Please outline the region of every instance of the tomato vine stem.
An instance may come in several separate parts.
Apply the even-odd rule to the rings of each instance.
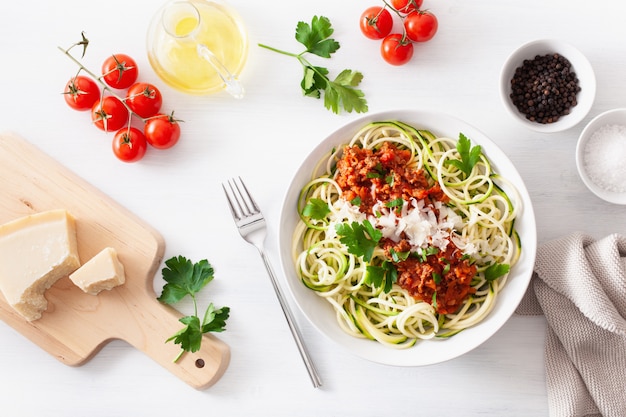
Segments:
[[[145,123],[147,119],[143,118],[132,110],[128,105],[125,98],[122,98],[117,94],[107,85],[102,81],[101,77],[97,75],[86,67],[83,63],[72,55],[70,51],[73,47],[79,45],[83,45],[85,49],[88,44],[88,40],[83,36],[84,41],[74,44],[71,48],[65,49],[59,46],[57,48],[62,52],[76,64],[79,66],[79,72],[83,71],[93,78],[102,88],[104,92],[105,91],[110,95],[115,97],[122,103],[129,113],[129,126],[131,119],[133,116],[139,119]]]

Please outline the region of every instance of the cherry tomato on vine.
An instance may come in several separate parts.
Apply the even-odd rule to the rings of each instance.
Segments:
[[[438,27],[438,21],[435,15],[427,11],[413,11],[404,19],[404,27],[407,35],[412,41],[419,42],[424,42],[433,38],[437,31]]]
[[[108,57],[102,64],[102,73],[104,82],[112,88],[123,89],[130,87],[138,79],[138,68],[134,59],[125,54],[115,54]]]
[[[66,103],[72,108],[76,110],[83,111],[91,109],[95,103],[100,99],[100,89],[97,83],[92,78],[85,76],[79,75],[69,80],[65,87],[64,96]]]
[[[389,11],[383,7],[373,6],[365,10],[362,14],[360,20],[360,29],[365,36],[371,39],[381,39],[388,35],[391,31],[393,26],[393,19]]]
[[[415,10],[419,10],[424,0],[391,0],[391,4],[393,8],[402,13],[407,14]]]
[[[160,110],[162,103],[162,95],[158,88],[151,84],[147,83],[136,83],[131,85],[127,92],[125,101],[131,110],[143,118],[147,118],[156,115]]]
[[[390,64],[398,66],[407,63],[412,58],[414,49],[412,42],[401,34],[391,34],[384,38],[381,44],[381,54],[384,60]]]
[[[180,137],[180,128],[179,121],[175,119],[172,112],[172,115],[159,114],[148,119],[145,124],[144,128],[144,132],[147,142],[154,147],[160,149],[166,149],[175,145],[178,141]]]
[[[143,158],[147,149],[147,141],[142,131],[134,127],[129,127],[118,130],[115,134],[112,143],[112,149],[117,158],[125,162],[135,162]]]
[[[91,112],[92,120],[97,127],[107,132],[118,130],[125,126],[129,118],[129,114],[128,110],[118,98],[114,96],[107,96],[94,103]]]

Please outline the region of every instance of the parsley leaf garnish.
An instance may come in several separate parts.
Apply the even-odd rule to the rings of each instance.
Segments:
[[[329,72],[327,68],[313,65],[305,56],[310,54],[325,58],[330,58],[340,48],[340,44],[330,36],[335,32],[329,19],[323,16],[314,16],[310,24],[300,21],[296,27],[295,39],[307,48],[302,52],[297,54],[274,48],[260,43],[259,46],[285,55],[295,57],[303,67],[303,77],[300,83],[303,95],[319,99],[324,91],[324,106],[336,114],[343,108],[348,113],[354,111],[359,113],[368,111],[367,102],[362,91],[356,88],[363,79],[363,75],[358,71],[348,69],[342,70],[334,80],[329,79]]]
[[[230,311],[229,307],[223,307],[217,310],[211,302],[208,306],[201,321],[198,314],[196,294],[214,279],[214,269],[206,259],[195,263],[182,256],[171,258],[165,262],[166,267],[162,269],[163,278],[166,282],[161,295],[156,299],[165,304],[173,304],[181,300],[188,295],[192,298],[194,307],[194,314],[178,319],[185,326],[166,340],[166,343],[171,341],[181,345],[181,353],[174,359],[175,363],[185,352],[197,352],[200,348],[203,334],[209,332],[221,332],[225,330],[226,321],[229,316]]]
[[[422,261],[420,262],[426,262],[428,256],[435,255],[439,253],[439,249],[437,247],[433,246],[429,246],[426,248],[422,249],[421,253],[418,254],[418,258]]]
[[[296,25],[296,40],[305,46],[307,52],[326,58],[330,58],[332,54],[340,48],[340,44],[330,37],[334,31],[329,19],[325,17],[314,16],[310,25],[301,21]]]
[[[396,251],[393,247],[389,250],[393,262],[397,262],[396,263],[404,261],[410,256],[411,252],[409,251],[400,252]]]
[[[307,203],[303,209],[302,214],[307,217],[318,220],[324,219],[329,212],[330,214],[330,210],[326,201],[318,198],[311,198]]]
[[[452,165],[459,169],[467,176],[470,174],[475,165],[479,162],[481,155],[481,146],[477,145],[472,147],[469,139],[460,132],[456,148],[460,156],[461,160],[448,160],[444,163]]]
[[[401,208],[404,204],[404,200],[401,198],[396,198],[396,199],[389,201],[385,203],[385,207],[392,208]]]
[[[347,246],[349,252],[357,256],[362,256],[365,262],[369,262],[371,259],[378,242],[382,237],[382,232],[374,227],[369,220],[364,220],[362,224],[355,221],[351,224],[343,223],[335,225],[335,229],[340,238],[340,242]]]
[[[497,264],[497,263],[489,266],[485,271],[485,279],[489,282],[493,281],[498,278],[508,273],[510,269],[510,264]]]
[[[392,288],[393,283],[397,282],[398,273],[396,267],[390,261],[383,261],[382,266],[367,265],[366,268],[365,283],[370,284],[377,288],[383,287],[383,292],[388,293]]]

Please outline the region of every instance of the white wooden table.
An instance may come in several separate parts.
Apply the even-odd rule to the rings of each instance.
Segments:
[[[438,415],[449,416],[544,416],[548,414],[543,355],[545,322],[541,317],[512,317],[494,337],[470,353],[449,362],[422,368],[392,367],[371,363],[341,350],[311,327],[297,310],[296,315],[325,385],[313,390],[256,251],[239,237],[228,213],[220,185],[226,178],[240,174],[255,194],[270,223],[269,253],[278,272],[277,233],[281,200],[292,175],[305,155],[334,129],[359,116],[355,114],[333,115],[314,99],[302,97],[299,88],[301,72],[298,62],[256,47],[258,41],[297,52],[301,49],[293,38],[296,23],[320,14],[331,18],[341,48],[330,61],[319,61],[335,74],[343,68],[358,69],[366,75],[362,84],[372,112],[403,108],[442,111],[457,116],[484,131],[508,154],[525,180],[536,210],[539,243],[579,230],[598,237],[614,232],[626,233],[626,208],[601,201],[587,190],[577,175],[574,154],[577,137],[585,123],[602,111],[626,105],[625,5],[617,1],[543,0],[511,1],[424,0],[440,21],[439,33],[431,42],[417,47],[413,61],[404,67],[390,67],[379,58],[378,44],[361,36],[357,19],[366,7],[380,2],[334,1],[294,2],[230,0],[246,22],[251,42],[248,64],[242,76],[247,91],[244,100],[236,101],[224,93],[206,97],[190,97],[165,87],[152,72],[145,53],[145,31],[159,2],[144,0],[58,0],[3,3],[0,14],[0,131],[14,130],[158,229],[166,240],[166,258],[181,254],[196,260],[208,258],[216,269],[216,279],[201,297],[232,308],[227,331],[218,336],[232,347],[232,361],[219,383],[204,391],[196,391],[123,342],[113,341],[81,368],[67,367],[0,321],[0,414],[16,416],[129,416],[150,415],[295,416]],[[184,120],[182,141],[170,151],[152,152],[139,164],[118,163],[110,151],[110,136],[91,127],[86,114],[70,111],[59,93],[77,68],[56,49],[76,41],[83,29],[91,41],[85,62],[96,70],[107,53],[124,52],[136,57],[143,70],[141,78],[162,85],[166,106]],[[521,127],[505,113],[498,92],[499,70],[508,54],[521,43],[540,37],[564,38],[582,50],[591,61],[598,79],[596,103],[583,123],[561,134],[538,134]],[[156,276],[154,287],[159,292],[163,282]]]

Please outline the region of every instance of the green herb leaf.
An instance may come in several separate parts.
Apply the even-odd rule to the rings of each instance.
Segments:
[[[401,198],[396,198],[396,199],[389,201],[385,203],[385,207],[392,208],[401,208],[404,204],[404,200]]]
[[[480,144],[472,147],[469,139],[461,133],[459,135],[459,140],[456,146],[458,152],[461,159],[459,160],[447,160],[446,164],[452,165],[459,169],[467,176],[469,175],[476,164],[480,161],[481,153],[481,149]]]
[[[392,248],[391,247],[390,252],[392,259],[392,261],[397,263],[399,262],[404,261],[409,258],[410,252],[411,251],[399,252],[398,252]]]
[[[362,256],[364,261],[368,262],[371,260],[374,250],[382,236],[382,232],[374,227],[368,220],[364,220],[363,223],[354,222],[350,225],[346,223],[337,224],[335,228],[337,233],[340,237],[340,241],[347,246],[349,252],[357,256]]]
[[[194,295],[210,282],[213,278],[214,270],[207,260],[202,260],[195,264],[183,256],[179,256],[170,259],[165,262],[166,267],[162,271],[163,278],[167,283],[164,287],[161,296],[157,299],[166,304],[172,304],[181,300],[187,295]]]
[[[302,214],[307,217],[318,220],[324,219],[330,212],[327,202],[321,199],[317,198],[311,198],[307,203],[304,208]]]
[[[212,303],[210,303],[205,313],[202,324],[202,333],[213,332],[220,332],[225,331],[226,321],[229,317],[230,311],[230,307],[223,307],[217,310]]]
[[[186,316],[179,319],[179,321],[185,325],[182,329],[166,340],[166,342],[172,341],[176,344],[180,344],[183,351],[191,352],[195,352],[199,350],[201,346],[202,333],[200,329],[200,319],[196,316]]]
[[[368,112],[367,102],[362,91],[356,88],[364,78],[360,72],[348,69],[343,70],[332,82],[329,77],[329,69],[313,65],[306,59],[306,54],[310,54],[325,58],[330,58],[340,48],[340,44],[330,37],[334,31],[329,19],[323,16],[314,16],[310,24],[302,21],[297,23],[295,39],[306,47],[305,51],[297,54],[274,48],[260,43],[260,47],[295,58],[299,61],[304,70],[303,77],[300,83],[303,95],[320,99],[324,91],[324,106],[337,114],[342,108],[347,112]]]
[[[166,282],[161,295],[156,299],[165,304],[173,304],[181,300],[188,295],[192,298],[195,314],[183,317],[178,320],[185,326],[166,340],[166,343],[171,341],[181,345],[181,352],[173,361],[177,361],[184,352],[197,352],[200,348],[203,334],[209,332],[220,332],[224,330],[230,310],[227,306],[216,310],[212,302],[206,310],[202,323],[197,314],[196,294],[214,278],[214,271],[211,265],[206,259],[195,263],[182,256],[169,258],[165,263],[166,267],[162,269],[163,278]]]
[[[301,84],[303,95],[320,99],[321,95],[321,92],[327,88],[328,80],[327,76],[328,72],[327,68],[320,67],[304,66],[304,75]]]
[[[396,267],[390,262],[384,260],[381,266],[367,265],[366,268],[365,283],[369,284],[377,288],[383,287],[383,292],[388,293],[392,289],[392,285],[397,281],[398,273]]]
[[[426,247],[428,248],[422,249],[421,255],[420,253],[419,258],[422,262],[426,262],[428,256],[435,255],[439,253],[439,249],[437,247],[431,246]]]
[[[489,282],[493,281],[502,276],[508,273],[510,269],[510,264],[497,264],[497,263],[489,266],[485,271],[485,279]]]
[[[306,51],[324,58],[328,58],[340,48],[340,44],[332,39],[328,39],[334,32],[330,21],[327,17],[321,16],[314,16],[310,25],[304,22],[298,22],[296,29],[296,40],[306,47]]]
[[[364,94],[361,90],[354,88],[359,85],[363,77],[360,72],[347,69],[340,73],[334,81],[328,82],[324,97],[324,103],[326,108],[331,110],[338,115],[341,104],[346,112],[350,112],[354,111],[358,113],[367,112],[368,108],[366,100],[364,98]]]

